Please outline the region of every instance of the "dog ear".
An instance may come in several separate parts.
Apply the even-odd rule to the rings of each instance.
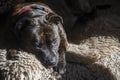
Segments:
[[[57,71],[61,74],[63,74],[65,71],[66,61],[65,57],[67,48],[68,48],[68,43],[67,39],[66,34],[63,28],[63,25],[61,24],[62,23],[58,24],[60,39],[62,40],[60,40],[59,53],[59,61],[57,67],[58,65],[58,70],[60,71]]]
[[[59,34],[61,39],[60,46],[64,47],[65,48],[65,52],[68,45],[67,37],[62,25],[63,24],[58,24],[60,25],[59,28]]]
[[[49,14],[45,16],[45,18],[47,22],[51,22],[57,24],[60,22],[61,23],[63,23],[63,21],[62,17],[54,13],[49,13]]]

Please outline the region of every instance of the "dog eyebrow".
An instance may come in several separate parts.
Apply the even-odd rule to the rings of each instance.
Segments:
[[[41,15],[34,15],[33,18],[43,16]]]

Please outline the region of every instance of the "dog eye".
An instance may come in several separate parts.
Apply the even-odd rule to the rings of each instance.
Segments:
[[[39,9],[43,11],[45,11],[45,8],[44,8],[40,6],[30,6],[34,9]]]
[[[41,7],[41,10],[45,11],[45,8]]]
[[[52,41],[50,40],[46,42],[48,43],[46,44],[51,45]]]

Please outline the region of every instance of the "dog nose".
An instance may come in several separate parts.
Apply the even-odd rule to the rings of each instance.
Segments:
[[[53,66],[52,67],[57,65],[57,58],[55,57],[48,57],[45,62],[47,62],[45,63],[49,66]]]

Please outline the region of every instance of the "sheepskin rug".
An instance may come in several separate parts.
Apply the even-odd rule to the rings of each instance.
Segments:
[[[85,77],[86,78],[79,78],[81,79],[80,80],[118,80],[120,79],[120,17],[114,15],[110,15],[108,16],[102,16],[95,18],[96,19],[92,21],[92,20],[84,25],[83,23],[81,26],[80,22],[75,26],[75,30],[71,31],[71,34],[69,35],[69,39],[72,44],[69,45],[69,47],[68,51],[76,53],[73,56],[73,54],[72,53],[70,57],[68,54],[69,61],[74,62],[81,63],[81,66],[84,62],[86,68],[83,69],[82,72],[79,72],[80,74],[81,75]],[[77,56],[77,57],[72,57],[76,54]],[[96,78],[94,77],[92,75],[96,75]],[[79,56],[81,57],[79,58],[78,55]],[[83,70],[87,69],[86,70],[86,71]],[[83,72],[84,74],[84,75],[82,74]],[[79,80],[79,79],[75,79],[78,80]],[[99,69],[98,67],[99,65]],[[80,59],[81,58],[81,61]]]
[[[19,51],[18,54],[18,58],[19,56],[18,60],[10,60],[10,59],[8,60],[6,56],[7,55],[7,51],[5,50],[0,50],[0,54],[1,52],[0,57],[0,80],[51,80],[58,79],[56,78],[60,76],[56,73],[54,73],[52,69],[46,69],[41,63],[34,55],[26,53],[26,52]]]
[[[18,60],[8,60],[6,56],[7,56],[7,52],[5,49],[1,49],[0,52],[0,80],[60,80],[58,79],[67,80],[119,80],[120,78],[120,32],[120,18],[117,17],[119,16],[107,16],[105,17],[100,17],[93,20],[84,25],[85,24],[80,25],[82,24],[77,23],[73,30],[69,33],[68,38],[70,43],[66,55],[67,63],[68,61],[66,68],[67,70],[65,74],[61,76],[57,73],[52,71],[54,70],[46,68],[41,64],[41,63],[35,56],[34,54],[29,53],[21,51],[20,50],[18,56],[19,56]]]

